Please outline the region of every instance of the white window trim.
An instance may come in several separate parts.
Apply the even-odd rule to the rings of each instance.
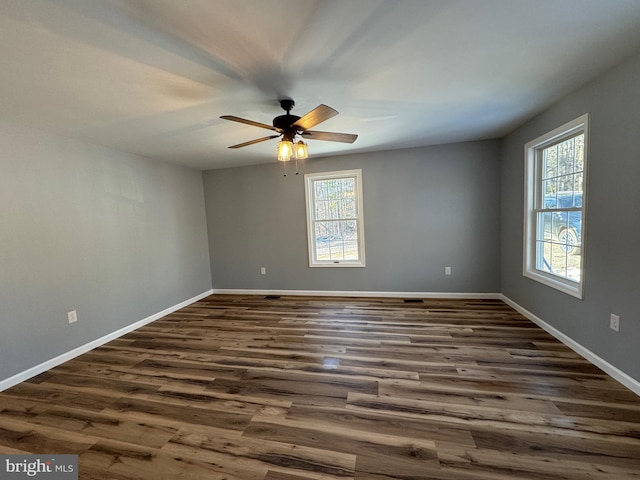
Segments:
[[[305,191],[307,226],[308,254],[310,267],[365,267],[365,248],[364,237],[362,173],[361,169],[305,174]],[[320,179],[344,178],[345,177],[355,177],[356,181],[358,214],[357,218],[358,240],[358,246],[359,260],[315,260],[315,244],[314,240],[315,236],[313,225],[314,217],[314,198],[312,192],[312,181]]]
[[[524,148],[525,170],[524,226],[523,239],[523,275],[534,280],[572,296],[582,299],[585,276],[586,241],[586,212],[588,200],[587,189],[588,181],[587,174],[589,162],[589,114],[587,113],[527,143]],[[585,144],[584,148],[583,195],[582,207],[583,215],[581,250],[581,270],[580,281],[577,282],[540,271],[536,267],[536,222],[534,209],[537,197],[542,194],[539,190],[537,179],[540,174],[540,163],[536,158],[537,151],[566,137],[571,136],[579,131],[584,131]]]

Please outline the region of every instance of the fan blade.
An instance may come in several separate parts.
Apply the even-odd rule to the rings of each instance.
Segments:
[[[339,133],[333,132],[309,131],[304,131],[301,135],[306,138],[317,140],[330,141],[348,143],[353,143],[357,139],[358,135],[354,134]]]
[[[233,149],[240,148],[254,144],[266,141],[275,138],[279,137],[281,135],[273,135],[269,136],[256,139],[242,143],[227,147]]]
[[[303,130],[307,130],[329,119],[338,114],[336,110],[328,106],[322,104],[317,107],[306,114],[291,125]]]
[[[282,129],[270,125],[246,119],[241,118],[236,116],[229,115],[225,115],[220,117],[222,119],[233,121],[250,125],[254,126],[268,129],[282,133]]]

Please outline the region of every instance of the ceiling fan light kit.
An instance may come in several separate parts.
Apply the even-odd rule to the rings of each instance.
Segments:
[[[294,149],[293,142],[286,140],[282,140],[278,142],[277,151],[277,159],[280,161],[289,161],[294,153]]]
[[[305,143],[301,140],[299,140],[295,145],[294,151],[296,159],[300,159],[300,160],[308,158],[308,147],[306,143]]]
[[[240,148],[276,138],[281,137],[277,147],[277,158],[281,161],[288,161],[293,158],[300,160],[308,158],[308,145],[302,140],[294,141],[297,135],[310,139],[348,143],[352,143],[357,139],[357,135],[343,133],[314,131],[309,130],[339,113],[334,109],[322,104],[301,117],[289,113],[296,103],[291,99],[280,99],[280,104],[287,114],[275,117],[270,125],[230,115],[224,115],[219,118],[275,131],[279,135],[272,135],[229,146],[233,149]]]

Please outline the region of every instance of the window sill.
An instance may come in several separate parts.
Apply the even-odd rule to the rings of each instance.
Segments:
[[[523,273],[524,276],[538,282],[564,293],[579,299],[583,299],[582,290],[582,283],[571,282],[552,275],[542,273],[537,271],[525,270]]]
[[[365,267],[365,263],[362,262],[337,261],[339,262],[333,262],[311,263],[308,266],[314,268],[317,267]]]

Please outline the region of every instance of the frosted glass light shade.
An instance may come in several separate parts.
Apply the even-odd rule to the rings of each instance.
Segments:
[[[277,157],[279,161],[287,161],[291,160],[294,150],[293,142],[285,140],[283,140],[278,143],[277,150]]]
[[[294,149],[296,159],[302,160],[308,158],[308,148],[306,144],[301,140],[295,144],[295,151]]]

